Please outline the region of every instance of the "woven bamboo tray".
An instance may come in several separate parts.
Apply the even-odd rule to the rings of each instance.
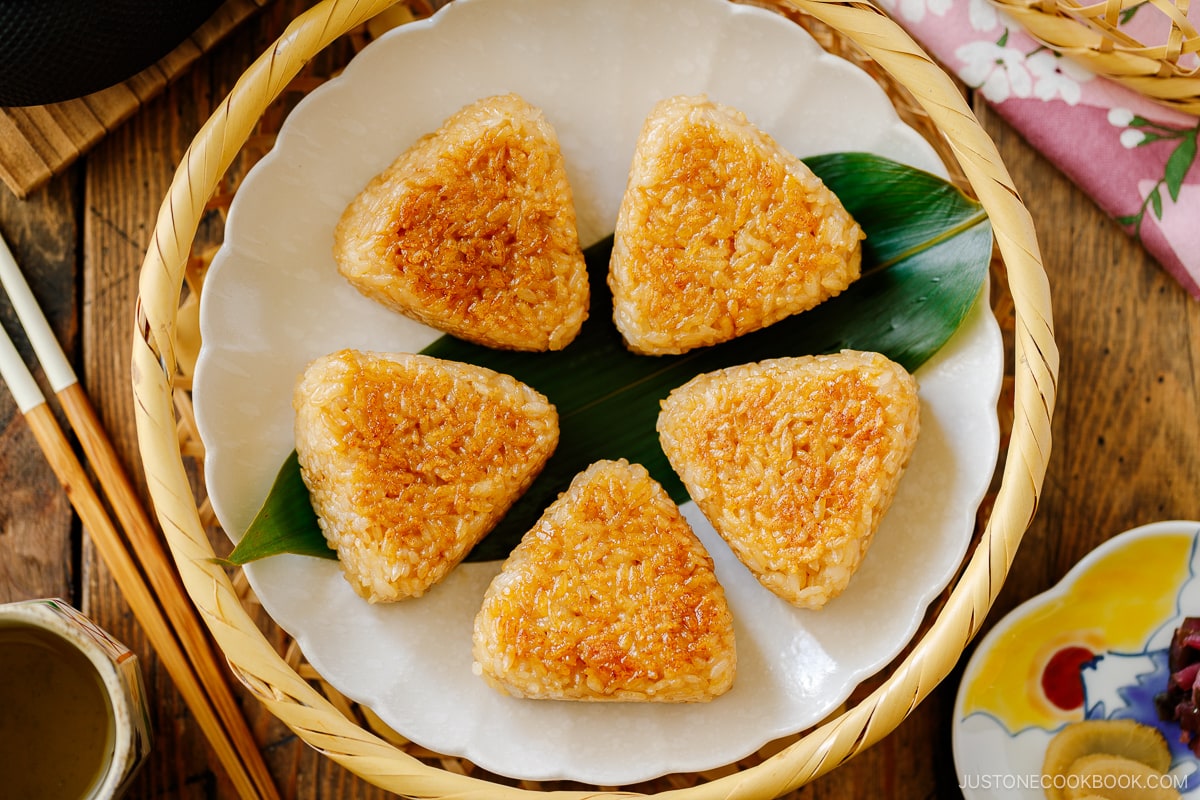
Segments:
[[[1095,73],[1117,81],[1159,103],[1189,114],[1200,115],[1200,34],[1187,16],[1189,0],[1106,0],[1086,4],[1073,0],[992,0],[1035,38],[1052,49],[1079,62]],[[1154,18],[1146,28],[1156,31],[1152,39],[1136,39],[1122,23],[1132,13]]]
[[[424,0],[325,0],[304,14],[251,67],[201,130],[184,156],[161,209],[141,274],[131,360],[140,448],[154,506],[186,588],[238,678],[305,742],[371,783],[410,797],[524,798],[555,790],[564,798],[627,797],[630,793],[571,785],[508,781],[483,773],[464,761],[421,750],[325,685],[294,646],[276,651],[280,634],[258,609],[241,576],[214,563],[214,542],[224,542],[205,502],[195,494],[196,464],[204,455],[190,415],[190,374],[198,348],[196,306],[211,251],[192,251],[199,229],[225,210],[242,174],[267,149],[292,102],[338,68],[314,72],[314,57],[328,49],[355,50],[379,29],[433,12]],[[1012,375],[1000,413],[1008,452],[971,554],[953,584],[933,606],[917,638],[863,699],[810,731],[776,743],[733,765],[704,774],[672,775],[635,788],[640,792],[682,798],[773,798],[821,776],[890,733],[949,672],[982,623],[1003,582],[1036,507],[1048,457],[1058,364],[1047,284],[1032,223],[994,147],[951,80],[895,23],[869,3],[838,0],[757,0],[808,29],[825,48],[861,65],[885,88],[903,118],[929,138],[960,185],[979,199],[991,217],[997,244],[993,273],[994,308],[1008,331]]]

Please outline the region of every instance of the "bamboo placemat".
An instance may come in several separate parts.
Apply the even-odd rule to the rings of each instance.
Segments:
[[[226,0],[200,28],[162,59],[120,84],[83,97],[49,105],[0,108],[0,178],[17,197],[23,199],[61,172],[115,127],[130,117],[146,102],[155,96],[237,26],[271,0]]]

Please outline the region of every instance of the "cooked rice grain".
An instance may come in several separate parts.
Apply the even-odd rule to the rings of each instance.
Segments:
[[[341,274],[365,295],[419,321],[478,344],[509,350],[560,350],[576,336],[587,313],[589,294],[586,268],[577,235],[573,198],[556,134],[540,111],[515,94],[482,99],[451,116],[439,130],[422,138],[366,187],[346,209],[335,231],[334,253]]]
[[[475,622],[473,649],[477,671],[491,685],[517,697],[598,701],[698,702],[710,700],[728,690],[734,678],[736,659],[732,619],[710,558],[669,496],[641,465],[620,461],[599,461],[580,474],[515,548],[490,586]]]
[[[327,542],[337,551],[344,574],[357,593],[374,603],[419,596],[453,569],[530,485],[558,443],[557,411],[540,394],[511,377],[479,367],[412,354],[381,354],[344,350],[313,361],[295,389],[295,439],[302,473]]]
[[[742,561],[766,587],[798,606],[818,609],[843,591],[864,557],[914,449],[919,431],[919,401],[916,382],[901,366],[876,353],[845,351],[839,354],[775,359],[701,375],[674,391],[665,401],[657,424],[663,449],[701,510]]]
[[[670,354],[731,339],[808,309],[841,292],[859,276],[862,232],[834,194],[798,159],[749,122],[741,112],[700,97],[673,97],[660,102],[646,119],[636,148],[616,227],[608,281],[614,296],[614,320],[631,350],[646,354]]]

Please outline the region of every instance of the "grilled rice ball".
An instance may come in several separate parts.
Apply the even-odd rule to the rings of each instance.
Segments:
[[[422,138],[374,180],[349,204],[335,230],[334,254],[340,273],[363,294],[416,320],[466,340],[494,348],[537,351],[562,349],[576,336],[587,314],[589,292],[586,268],[577,235],[573,198],[555,132],[539,110],[513,94],[482,99],[451,116],[437,131]]]
[[[709,556],[674,503],[643,466],[622,461],[598,461],[578,475],[516,547],[488,589],[474,625],[473,650],[476,671],[492,686],[517,697],[593,701],[704,702],[729,690],[737,667],[732,618]]]
[[[674,391],[664,400],[657,427],[664,452],[702,512],[741,560],[764,586],[797,606],[816,609],[843,591],[862,561],[913,452],[919,432],[919,401],[916,380],[900,366],[878,353],[844,351],[839,354],[774,359],[700,375]]]
[[[475,366],[413,354],[386,354],[344,350],[319,358],[309,365],[294,390],[295,437],[301,472],[328,545],[337,551],[344,574],[357,593],[371,602],[387,602],[419,596],[447,575],[492,528],[539,473],[559,441],[557,412],[543,396],[510,376]]]
[[[632,351],[644,354],[674,354],[732,339],[808,309],[837,294],[860,276],[862,230],[831,191],[798,159],[749,122],[740,111],[697,97],[679,96],[661,101],[647,117],[639,138],[617,220],[608,281],[614,297],[614,322]]]

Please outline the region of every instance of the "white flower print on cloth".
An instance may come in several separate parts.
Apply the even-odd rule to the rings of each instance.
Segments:
[[[1027,66],[1025,54],[1019,50],[1006,46],[1007,31],[998,42],[979,41],[971,42],[958,48],[954,53],[964,65],[959,73],[963,81],[974,88],[979,89],[988,100],[995,103],[1003,102],[1011,97],[1026,98],[1031,96],[1033,88],[1033,78]]]
[[[910,22],[918,23],[924,20],[927,11],[938,17],[943,17],[949,11],[953,4],[953,0],[880,0],[878,4],[888,12],[894,14],[898,14],[901,19]]]
[[[1119,223],[1130,228],[1132,235],[1140,240],[1147,209],[1160,224],[1167,222],[1164,212],[1164,191],[1172,204],[1179,201],[1189,174],[1197,162],[1198,140],[1200,136],[1200,122],[1193,126],[1173,126],[1154,121],[1123,107],[1112,107],[1107,114],[1108,123],[1120,129],[1119,139],[1122,146],[1130,150],[1157,142],[1165,142],[1171,145],[1170,152],[1163,165],[1161,177],[1154,181],[1139,181],[1139,191],[1143,198],[1137,212],[1116,217]],[[1186,229],[1180,228],[1177,235]],[[1195,259],[1196,255],[1192,253],[1190,258]]]
[[[1027,56],[1025,63],[1035,80],[1033,96],[1044,101],[1060,98],[1069,105],[1077,105],[1081,99],[1082,91],[1079,85],[1094,78],[1094,74],[1072,61],[1048,49],[1041,49]]]
[[[1127,127],[1133,120],[1135,115],[1131,109],[1115,106],[1108,111],[1107,119],[1110,124],[1117,127]]]
[[[1081,187],[1111,217],[1148,250],[1193,297],[1200,301],[1200,227],[1194,223],[1200,210],[1200,128],[1195,117],[1155,103],[1119,83],[1097,76],[1033,39],[1016,21],[984,0],[879,0],[919,43],[967,84],[1019,133]],[[1124,24],[1142,24],[1142,13]]]
[[[973,30],[985,33],[995,30],[1000,24],[1000,15],[995,5],[989,0],[968,0],[967,4],[968,10],[968,20]]]

